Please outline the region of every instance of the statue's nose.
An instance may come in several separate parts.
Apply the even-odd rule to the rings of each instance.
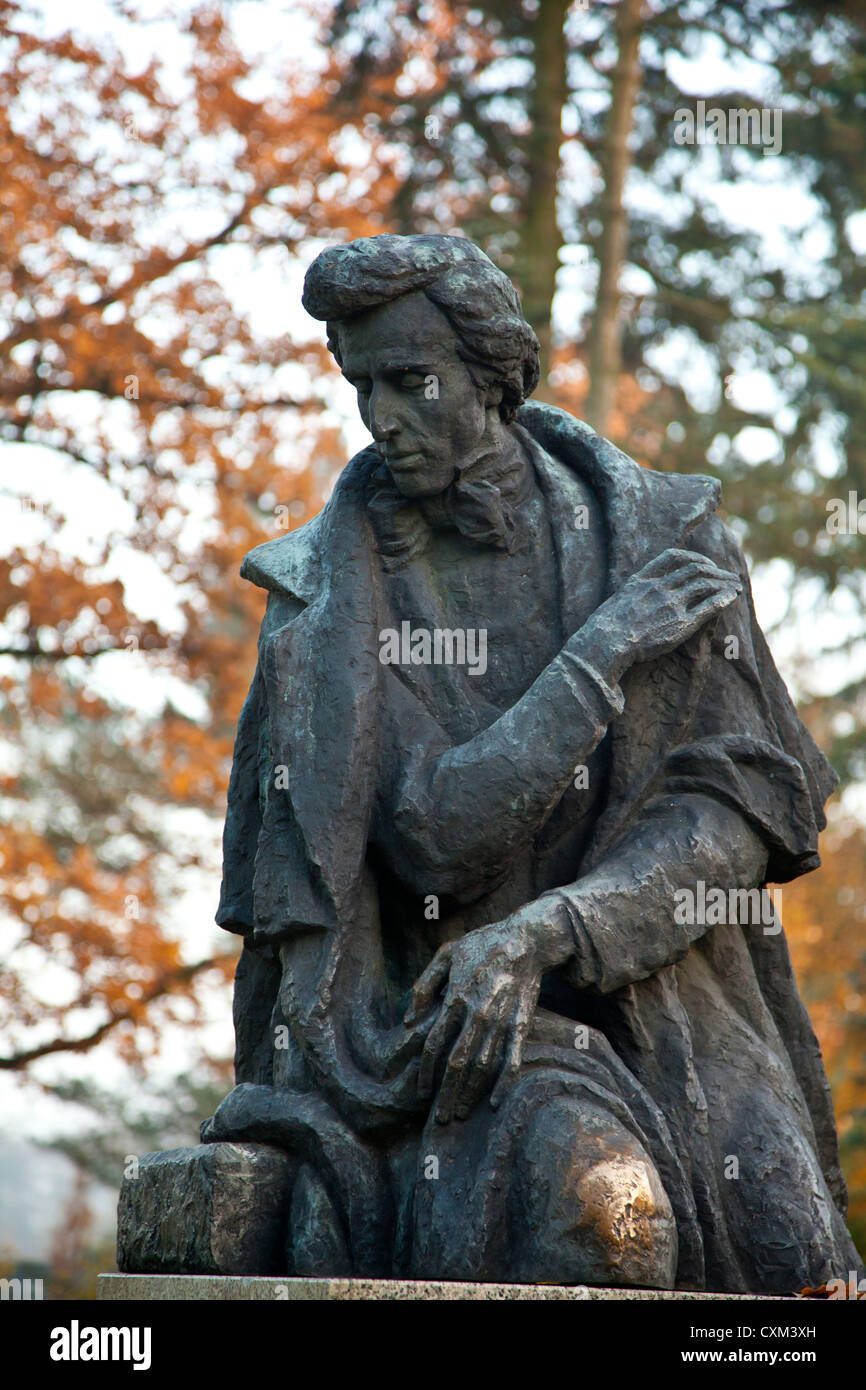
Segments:
[[[395,435],[399,429],[399,424],[394,409],[394,403],[390,393],[384,392],[378,387],[374,387],[369,406],[370,431],[377,442],[385,441]]]

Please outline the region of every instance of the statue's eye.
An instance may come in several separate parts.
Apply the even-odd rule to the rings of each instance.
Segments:
[[[412,390],[417,389],[424,386],[425,382],[424,376],[420,372],[406,371],[400,376],[400,383],[403,389]]]

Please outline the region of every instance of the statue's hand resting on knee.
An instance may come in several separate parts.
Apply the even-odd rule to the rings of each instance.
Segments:
[[[460,939],[443,944],[415,985],[404,1022],[408,1027],[436,1007],[439,991],[438,1014],[426,1038],[420,1062],[418,1087],[421,1098],[430,1098],[444,1061],[436,1108],[436,1120],[441,1123],[465,1118],[477,1101],[492,1088],[491,1103],[495,1109],[519,1069],[524,1041],[529,1028],[543,973],[567,961],[574,945],[566,914],[532,902],[508,918],[474,930]]]

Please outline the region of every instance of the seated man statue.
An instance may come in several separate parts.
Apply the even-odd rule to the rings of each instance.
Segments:
[[[845,1195],[826,1076],[765,884],[786,882],[818,866],[817,838],[836,777],[797,716],[756,622],[742,550],[716,515],[718,483],[642,468],[565,411],[526,402],[539,380],[538,344],[509,279],[462,237],[379,235],[323,251],[308,269],[303,304],[320,321],[374,442],[350,460],[314,521],[249,553],[241,574],[269,592],[254,681],[240,720],[228,806],[219,923],[245,938],[235,988],[237,1086],[203,1127],[204,1143],[252,1141],[278,1147],[293,1163],[285,1236],[288,1273],[790,1293],[861,1268],[844,1222]]]

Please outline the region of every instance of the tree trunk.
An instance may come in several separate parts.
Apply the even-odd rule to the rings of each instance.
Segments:
[[[587,406],[587,420],[598,432],[605,434],[608,428],[621,366],[620,276],[627,249],[628,230],[623,198],[624,186],[631,160],[628,138],[632,125],[634,108],[640,84],[639,41],[645,14],[645,0],[621,0],[616,8],[615,29],[617,37],[618,55],[612,81],[611,103],[602,159],[604,190],[602,205],[603,231],[599,259],[599,280],[596,304],[589,344],[590,388]]]
[[[551,332],[551,312],[561,239],[558,228],[556,204],[560,159],[562,110],[567,97],[566,47],[563,29],[571,0],[544,0],[532,25],[535,74],[529,104],[531,131],[527,146],[529,179],[515,267],[515,276],[521,289],[524,313],[541,341],[541,377],[538,394],[543,398],[550,364]]]

